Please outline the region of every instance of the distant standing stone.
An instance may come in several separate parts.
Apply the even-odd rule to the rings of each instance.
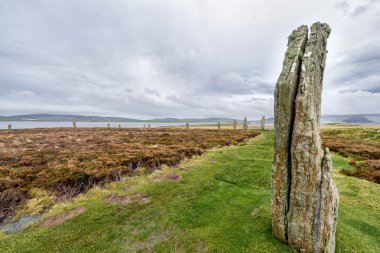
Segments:
[[[107,126],[107,128],[110,128],[110,123],[108,123]]]
[[[221,128],[221,123],[219,121],[217,124],[217,129],[220,130]]]
[[[73,128],[77,128],[76,122],[74,120],[73,123]]]
[[[261,121],[261,130],[264,130],[265,128],[265,116],[262,116]]]
[[[151,126],[152,125],[148,124],[148,128],[151,128]]]
[[[288,47],[283,64],[283,69],[277,82],[275,92],[275,120],[274,124],[275,138],[274,152],[272,168],[272,232],[275,237],[293,246],[301,251],[331,253],[335,252],[335,234],[338,211],[338,192],[331,175],[332,167],[331,157],[328,149],[322,149],[320,134],[320,118],[322,83],[325,64],[327,39],[330,33],[329,25],[318,23],[311,25],[311,33],[308,39],[308,26],[302,26],[297,29],[289,36]]]
[[[235,120],[237,119],[233,120],[233,129],[236,130],[237,128],[237,120]]]
[[[186,129],[189,129],[189,123],[186,123]]]
[[[8,130],[11,130],[12,129],[11,124],[8,124]]]
[[[118,125],[119,129],[121,129],[121,125],[120,124]]]
[[[246,117],[245,116],[243,123],[243,128],[244,130],[248,130],[248,122]]]

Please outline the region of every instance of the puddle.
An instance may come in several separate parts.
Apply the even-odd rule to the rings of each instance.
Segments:
[[[38,214],[36,215],[28,215],[21,217],[18,221],[12,222],[6,222],[0,225],[0,230],[4,231],[6,233],[10,233],[19,231],[27,224],[37,220],[41,216]]]

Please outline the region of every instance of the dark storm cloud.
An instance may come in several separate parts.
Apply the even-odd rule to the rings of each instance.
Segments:
[[[222,4],[218,1],[206,0],[183,1],[169,0],[115,1],[54,0],[5,0],[0,3],[0,115],[32,113],[66,113],[121,116],[142,118],[157,117],[258,117],[264,114],[271,115],[273,110],[273,89],[281,67],[288,34],[296,27],[302,24],[309,25],[318,20],[329,23],[332,27],[325,81],[323,113],[349,113],[360,110],[363,114],[377,112],[380,105],[378,94],[380,77],[379,72],[379,1],[294,1],[230,1]],[[357,107],[351,101],[364,98],[366,107]]]

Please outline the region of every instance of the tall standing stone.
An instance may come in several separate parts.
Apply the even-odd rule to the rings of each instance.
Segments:
[[[316,23],[311,26],[311,33],[308,39],[308,26],[302,26],[292,32],[288,40],[288,47],[283,64],[283,69],[277,82],[275,92],[275,141],[273,161],[272,188],[272,230],[275,237],[301,250],[312,252],[335,252],[335,231],[337,219],[338,197],[338,192],[331,176],[332,164],[329,151],[322,148],[319,132],[321,95],[322,89],[322,83],[327,51],[326,47],[330,29],[327,24]]]
[[[189,127],[189,123],[186,123],[186,129],[189,129],[190,125]]]
[[[8,130],[11,130],[12,129],[11,124],[8,124]]]
[[[308,32],[307,26],[302,26],[292,32],[288,39],[288,46],[283,63],[283,68],[276,85],[274,97],[274,114],[275,120],[274,124],[275,138],[272,179],[272,232],[274,236],[284,242],[288,242],[288,238],[287,234],[288,228],[288,222],[287,215],[289,207],[288,202],[289,202],[290,178],[290,147],[292,132],[294,113],[294,101],[298,87],[299,75],[299,71],[301,67],[301,62],[307,40]]]
[[[265,116],[262,116],[261,121],[261,130],[264,130],[265,128]]]
[[[107,128],[110,128],[110,123],[107,123]]]
[[[217,129],[220,130],[221,128],[221,123],[219,121],[217,124]]]
[[[243,128],[244,130],[248,130],[248,122],[246,117],[245,116],[243,123]]]
[[[71,122],[73,123],[73,127],[74,129],[77,128],[76,122],[75,121]]]
[[[236,130],[237,128],[237,121],[235,118],[233,121],[233,129]]]

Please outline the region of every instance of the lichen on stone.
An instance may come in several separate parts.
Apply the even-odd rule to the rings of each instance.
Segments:
[[[283,69],[276,84],[275,93],[275,137],[272,178],[272,229],[274,237],[303,251],[314,252],[335,252],[335,231],[337,219],[338,197],[338,192],[331,176],[332,164],[329,151],[322,148],[319,132],[322,85],[324,69],[325,68],[327,39],[331,31],[328,25],[317,22],[311,26],[309,38],[307,26],[302,26],[293,31],[288,40],[288,47],[283,64]]]

